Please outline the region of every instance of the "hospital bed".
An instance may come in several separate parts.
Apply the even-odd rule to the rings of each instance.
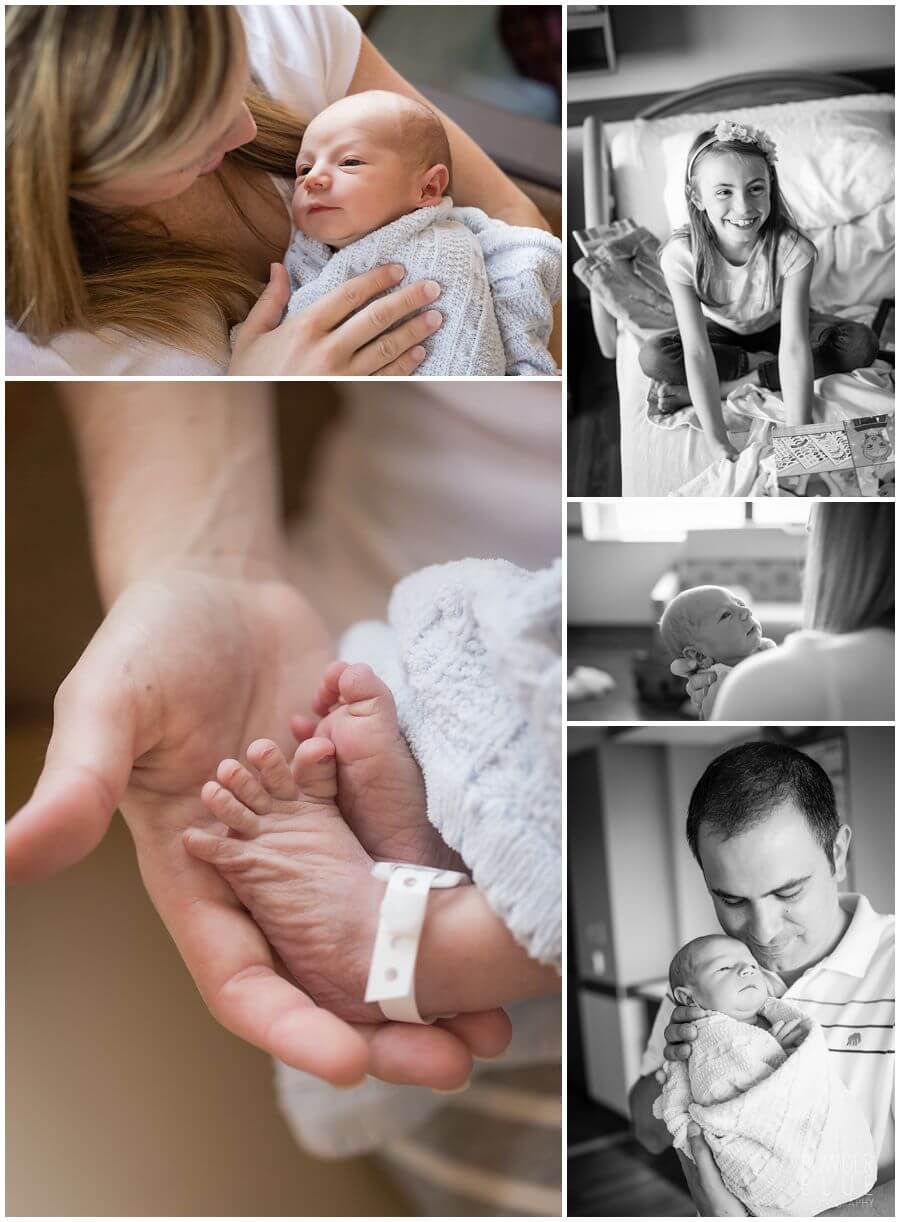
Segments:
[[[724,117],[762,127],[773,136],[779,151],[778,168],[782,189],[801,227],[820,251],[811,291],[813,308],[871,323],[881,302],[894,296],[893,98],[851,77],[825,74],[772,72],[733,77],[660,98],[630,119],[605,123],[590,115],[583,124],[585,221],[590,227],[629,217],[663,240],[684,219],[683,178],[687,150],[696,134]],[[647,496],[675,494],[707,469],[710,461],[701,431],[674,417],[661,428],[646,415],[649,382],[638,365],[639,339],[608,315],[596,294],[590,295],[595,334],[604,357],[615,358],[621,421],[622,495]],[[827,419],[893,410],[893,386],[886,365],[877,373],[833,375],[816,382],[817,414]]]

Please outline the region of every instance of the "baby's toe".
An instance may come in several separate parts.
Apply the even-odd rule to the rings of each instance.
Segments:
[[[290,801],[296,797],[296,788],[287,761],[277,744],[270,740],[263,739],[252,743],[247,750],[247,758],[259,771],[261,783],[267,793],[276,799]]]
[[[219,784],[232,793],[237,800],[256,814],[269,814],[272,808],[272,798],[252,773],[236,760],[227,759],[222,761],[218,767],[216,775]]]
[[[340,687],[340,678],[349,665],[345,662],[338,660],[329,664],[324,671],[313,702],[313,709],[319,717],[323,717],[341,700]]]
[[[337,784],[335,749],[331,740],[323,737],[314,737],[300,744],[296,751],[291,765],[292,779],[295,786],[303,795],[319,799],[332,799],[336,796]]]
[[[223,871],[235,873],[244,871],[252,868],[256,859],[255,850],[245,842],[225,836],[219,836],[197,828],[189,828],[183,834],[183,844],[190,855],[208,863]]]
[[[390,719],[394,725],[397,720],[396,707],[391,691],[370,666],[360,663],[348,667],[341,676],[340,689],[342,699],[347,705],[354,706],[350,710],[354,715],[381,716]]]
[[[258,834],[261,829],[258,815],[235,797],[233,793],[215,781],[208,781],[201,791],[201,798],[207,808],[217,819],[242,836],[252,837]]]

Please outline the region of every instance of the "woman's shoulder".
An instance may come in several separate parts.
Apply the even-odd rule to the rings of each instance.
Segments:
[[[892,704],[894,634],[887,629],[873,628],[850,633],[836,634],[807,629],[791,634],[780,647],[759,653],[744,661],[725,677],[713,714],[716,720],[751,720],[778,717],[783,720],[804,719],[819,715],[829,706],[829,692],[843,690],[843,683],[866,689],[863,699],[881,710],[883,679],[887,678],[891,687],[890,703]]]
[[[342,5],[238,5],[246,35],[251,68],[260,85],[274,98],[310,117],[346,94],[357,66],[362,36],[357,19]]]
[[[871,627],[848,632],[836,633],[815,629],[804,629],[790,634],[785,640],[781,648],[781,657],[805,655],[822,659],[828,656],[847,658],[860,655],[868,659],[882,659],[893,654],[894,646],[894,634],[889,628]]]
[[[821,676],[815,664],[804,665],[800,658],[788,659],[784,646],[756,653],[736,666],[722,679],[722,688],[716,699],[713,714],[715,720],[749,720],[779,717],[789,720],[794,718],[785,714],[797,712],[793,707],[799,697],[802,703],[815,707]]]

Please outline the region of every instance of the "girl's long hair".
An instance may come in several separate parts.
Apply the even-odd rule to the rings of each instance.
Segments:
[[[695,289],[700,301],[713,308],[723,304],[715,299],[711,290],[712,274],[718,249],[713,228],[706,212],[698,208],[694,201],[696,168],[710,155],[724,151],[736,153],[744,158],[753,157],[764,161],[768,175],[770,195],[770,212],[762,229],[763,256],[769,261],[770,284],[775,285],[778,246],[782,235],[787,234],[799,238],[801,233],[781,191],[775,166],[769,163],[762,152],[745,142],[737,141],[717,141],[694,157],[701,145],[715,136],[715,129],[709,129],[700,133],[691,146],[686,165],[684,189],[688,212],[688,224],[675,230],[669,240],[676,238],[687,238],[694,258],[695,268]]]
[[[804,579],[804,626],[835,633],[844,633],[872,627],[894,628],[894,502],[848,503],[822,501],[813,505],[810,536]]]
[[[240,17],[232,5],[94,6],[20,5],[6,8],[6,317],[33,340],[44,344],[62,330],[114,327],[136,336],[212,354],[230,325],[243,320],[261,287],[229,251],[176,239],[137,210],[115,216],[72,195],[140,166],[190,140],[215,110],[244,41]],[[291,178],[305,124],[287,109],[255,90],[246,100],[259,129],[254,141],[227,154],[229,164]],[[216,177],[230,205],[257,236],[261,236],[238,205],[222,174]]]

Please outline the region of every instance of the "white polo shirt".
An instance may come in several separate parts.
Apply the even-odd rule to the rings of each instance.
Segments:
[[[841,908],[852,915],[850,924],[836,948],[786,989],[782,980],[774,972],[765,972],[774,995],[783,998],[823,1027],[835,1069],[863,1111],[871,1131],[878,1156],[879,1182],[893,1178],[894,1148],[893,1096],[894,1050],[894,916],[875,913],[865,896],[849,893],[838,896]],[[665,1030],[674,1007],[667,996],[661,1003],[640,1067],[640,1076],[652,1075],[664,1064]]]

